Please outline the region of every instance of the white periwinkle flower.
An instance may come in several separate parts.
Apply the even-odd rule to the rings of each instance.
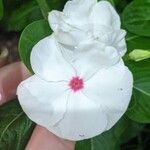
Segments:
[[[133,78],[131,73],[124,64],[121,58],[126,51],[125,37],[125,31],[120,29],[120,18],[112,6],[106,1],[97,2],[96,0],[74,0],[72,1],[68,1],[64,8],[63,12],[53,11],[49,14],[49,19],[50,25],[54,32],[51,36],[44,38],[35,45],[31,53],[31,65],[35,75],[24,81],[18,87],[17,93],[21,106],[30,119],[43,126],[58,136],[67,139],[76,141],[93,137],[111,128],[121,117],[125,113],[131,98],[133,83]]]
[[[60,43],[66,48],[68,48],[74,50],[74,48],[80,48],[80,45],[82,45],[89,42],[91,43],[92,41],[97,42],[103,46],[103,50],[105,51],[105,49],[112,51],[116,51],[122,56],[124,55],[126,51],[126,47],[125,38],[126,33],[124,30],[120,29],[121,24],[119,15],[117,13],[110,3],[106,1],[103,1],[97,2],[97,0],[71,0],[73,1],[68,1],[65,6],[63,12],[61,12],[54,10],[49,13],[49,22],[51,27],[55,34],[55,36]]]
[[[50,131],[60,137],[67,139],[76,141],[93,137],[111,128],[121,117],[125,112],[128,106],[132,92],[133,81],[132,74],[124,64],[121,58],[119,58],[115,53],[105,53],[100,50],[96,42],[96,44],[84,46],[81,50],[77,51],[77,56],[74,61],[70,63],[63,55],[62,51],[60,49],[60,45],[52,33],[52,35],[41,40],[33,48],[31,55],[31,64],[35,75],[24,81],[20,84],[17,90],[17,94],[21,105],[28,117],[36,123],[45,127]]]

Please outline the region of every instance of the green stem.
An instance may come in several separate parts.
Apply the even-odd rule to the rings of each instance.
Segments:
[[[50,10],[46,0],[36,0],[40,8],[44,18],[47,19],[49,10]]]

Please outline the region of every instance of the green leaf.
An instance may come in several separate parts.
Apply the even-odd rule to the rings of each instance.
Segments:
[[[76,146],[76,150],[117,150],[121,149],[119,148],[123,141],[124,142],[125,142],[137,135],[141,130],[143,126],[132,121],[125,116],[113,127],[113,128],[94,138],[87,140],[77,142]],[[130,132],[126,132],[129,131],[130,129]],[[123,140],[120,140],[121,139]]]
[[[135,34],[129,33],[128,32],[126,39],[127,43],[128,53],[135,49],[146,49],[146,50],[150,49],[150,38],[146,37],[142,37]]]
[[[27,117],[23,112],[20,106],[17,101],[14,101],[9,103],[4,105],[5,106],[0,106],[0,149],[3,150],[24,150],[27,143],[29,139],[32,132],[34,126],[33,124]]]
[[[131,32],[139,35],[144,36],[150,37],[150,0],[135,0],[129,4],[124,10],[122,16],[122,22],[124,27]]]
[[[129,118],[135,121],[145,123],[150,123],[150,83],[150,60],[148,59],[149,60],[144,60],[141,62],[136,62],[129,60],[125,62],[126,64],[132,72],[134,77],[134,90],[132,100],[129,108],[127,114]],[[150,38],[140,37],[136,35],[132,34],[128,34],[127,37],[127,43],[129,52],[135,49],[150,49]]]
[[[128,61],[127,64],[131,71],[132,71],[134,78],[134,91],[132,101],[128,110],[127,114],[129,117],[129,118],[138,122],[146,123],[150,123],[150,88],[150,60],[145,60],[141,62],[138,62]]]
[[[19,45],[19,51],[21,59],[30,71],[32,72],[32,70],[30,62],[30,54],[32,49],[35,44],[45,37],[51,34],[52,32],[47,21],[45,20],[38,20],[40,21],[36,21],[27,26],[22,33],[20,38]]]
[[[21,7],[17,8],[14,9],[11,13],[12,14],[8,14],[9,16],[9,17],[6,15],[3,21],[3,26],[6,30],[11,31],[20,31],[26,27],[27,25],[36,20],[42,19],[42,15],[39,7],[36,3],[35,1],[31,1],[27,2],[25,4],[21,4]]]
[[[150,123],[150,101],[149,103],[150,96],[148,96],[145,94],[140,94],[142,93],[138,90],[134,90],[134,93],[132,101],[130,105],[130,107],[127,112],[127,114],[129,117],[131,119],[138,122],[143,123]]]
[[[0,0],[0,21],[2,19],[3,15],[3,0]]]

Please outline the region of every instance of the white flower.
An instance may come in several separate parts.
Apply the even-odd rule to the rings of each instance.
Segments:
[[[119,16],[115,10],[108,1],[103,1],[97,2],[97,0],[71,0],[73,1],[68,1],[65,6],[63,12],[60,12],[55,10],[50,12],[49,15],[49,22],[51,27],[55,34],[56,39],[66,48],[68,48],[74,50],[74,48],[80,49],[80,45],[84,45],[89,42],[91,43],[96,41],[97,42],[105,48],[102,50],[109,49],[114,50],[112,51],[117,51],[120,56],[124,55],[126,51],[126,47],[125,38],[126,33],[125,31],[120,29],[120,20]]]
[[[50,25],[54,32],[52,35],[43,39],[34,46],[31,55],[31,64],[35,75],[24,81],[19,86],[17,92],[20,103],[23,109],[29,117],[30,119],[43,126],[60,137],[67,139],[76,141],[93,137],[111,128],[121,117],[125,112],[128,106],[131,97],[133,84],[133,79],[132,75],[128,69],[124,64],[121,58],[126,52],[125,35],[125,31],[120,29],[120,18],[112,6],[106,1],[97,2],[96,0],[75,0],[67,2],[63,11],[64,12],[52,11],[49,15],[49,19]]]
[[[133,79],[131,74],[127,67],[125,67],[123,61],[113,54],[109,56],[109,53],[105,53],[97,50],[98,44],[91,45],[90,49],[88,45],[83,47],[83,49],[77,52],[77,56],[72,63],[68,62],[63,56],[63,54],[60,50],[60,44],[56,40],[53,35],[52,35],[43,39],[34,46],[31,55],[31,64],[35,75],[24,81],[20,84],[17,90],[17,94],[21,105],[23,109],[30,119],[43,126],[58,136],[67,139],[76,141],[93,137],[111,128],[121,117],[125,112],[128,106],[132,93]],[[88,50],[83,50],[86,46]]]

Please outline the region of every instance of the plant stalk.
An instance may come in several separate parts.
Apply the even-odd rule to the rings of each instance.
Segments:
[[[46,0],[36,0],[40,8],[44,18],[47,20],[49,10],[50,10]]]

